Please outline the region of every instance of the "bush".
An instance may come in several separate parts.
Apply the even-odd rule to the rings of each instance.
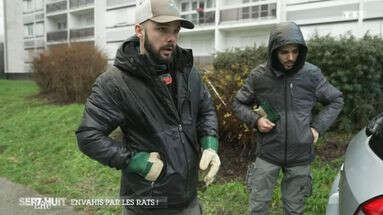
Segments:
[[[242,146],[242,153],[248,151],[254,146],[250,145],[238,145],[237,143],[254,143],[254,133],[252,128],[249,128],[235,117],[232,111],[231,106],[234,97],[236,93],[244,83],[251,70],[266,60],[266,47],[262,46],[258,47],[254,46],[243,49],[238,48],[224,52],[218,53],[213,63],[214,70],[206,70],[203,76],[207,84],[214,99],[216,106],[218,121],[220,138],[220,142],[223,147],[228,146]],[[220,94],[220,100],[216,93]],[[215,88],[216,94],[214,91],[213,88]]]
[[[235,117],[231,106],[233,98],[246,79],[247,76],[250,72],[249,67],[244,65],[235,64],[231,66],[233,70],[242,72],[228,72],[225,70],[211,71],[213,70],[204,70],[203,78],[209,88],[215,104],[217,113],[220,139],[220,145],[224,147],[226,146],[235,146],[237,142],[246,143],[254,142],[253,137],[254,132],[243,123]]]
[[[316,65],[321,69],[323,73],[332,84],[343,92],[345,101],[345,106],[334,127],[340,130],[350,131],[361,128],[366,124],[368,119],[382,111],[383,104],[382,87],[383,78],[381,74],[383,67],[383,39],[366,35],[361,39],[357,39],[350,35],[346,35],[338,39],[328,36],[322,37],[316,36],[307,42],[309,51],[307,61]],[[218,53],[213,64],[215,71],[205,72],[204,78],[210,81],[225,102],[226,106],[215,96],[213,91],[211,91],[215,99],[220,129],[220,140],[223,144],[232,146],[246,144],[252,142],[253,132],[235,118],[231,110],[231,104],[233,98],[246,79],[251,69],[266,61],[266,47],[250,47],[243,50],[237,49],[221,53]],[[321,109],[320,105],[317,109]]]
[[[47,96],[55,102],[62,103],[69,103],[76,102],[83,103],[90,93],[91,87],[95,80],[101,73],[105,71],[107,64],[107,59],[106,55],[96,48],[93,44],[87,43],[73,43],[69,45],[57,45],[44,51],[37,57],[32,60],[32,70],[34,79],[40,88],[41,94]]]
[[[371,36],[367,34],[361,39],[357,39],[351,35],[346,35],[337,40],[329,36],[322,37],[316,36],[311,39],[308,43],[309,48],[308,61],[318,66],[331,83],[343,92],[345,105],[343,111],[338,121],[337,127],[342,130],[349,131],[362,128],[367,124],[368,120],[382,111],[383,104],[382,91],[382,87],[383,51],[383,39]]]
[[[238,66],[239,64],[241,67],[245,66],[252,69],[262,63],[266,60],[267,50],[265,46],[260,46],[258,47],[255,46],[251,47],[247,47],[244,49],[235,48],[235,49],[224,52],[218,53],[214,60],[213,65],[215,70],[228,70],[238,72],[234,69],[240,68]],[[237,71],[240,72],[242,71]]]

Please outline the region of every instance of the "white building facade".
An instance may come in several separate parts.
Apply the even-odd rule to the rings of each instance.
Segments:
[[[361,38],[367,31],[372,35],[383,36],[383,0],[175,0],[183,17],[192,21],[197,26],[191,30],[183,29],[180,34],[179,43],[183,48],[192,48],[198,64],[211,62],[215,53],[229,49],[258,45],[267,44],[270,29],[275,24],[285,21],[293,21],[300,25],[305,38],[308,39],[315,34],[337,36],[349,33]],[[134,22],[135,0],[4,0],[5,32],[5,72],[11,77],[17,77],[30,72],[32,58],[43,50],[57,44],[76,42],[87,42],[92,43],[107,53],[109,62],[112,63],[117,49],[123,41],[134,34]]]

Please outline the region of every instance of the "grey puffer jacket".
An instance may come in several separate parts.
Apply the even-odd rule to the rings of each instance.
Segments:
[[[145,56],[138,53],[139,41],[137,37],[133,37],[122,44],[117,53],[114,65],[111,69],[98,77],[86,104],[82,121],[76,133],[79,147],[83,153],[105,165],[122,170],[121,189],[121,196],[130,198],[143,197],[166,197],[168,207],[183,207],[196,197],[197,193],[198,167],[200,152],[199,139],[205,136],[217,136],[217,118],[211,98],[198,73],[194,68],[191,50],[186,50],[177,46],[174,59],[174,69],[176,70],[177,98],[175,102],[168,87],[161,80],[159,74],[162,67],[150,63]],[[130,159],[136,152],[158,152],[164,163],[163,169],[158,179],[153,184],[139,175],[128,171],[127,167]],[[123,144],[107,137],[116,127],[120,127],[123,133]]]
[[[260,116],[253,111],[253,106],[259,104],[264,101],[268,102],[280,115],[280,120],[276,122],[276,126],[268,133],[260,133],[257,136],[257,156],[271,163],[282,166],[295,166],[309,164],[314,158],[313,142],[314,138],[310,128],[311,127],[315,128],[321,136],[335,120],[343,107],[343,100],[342,93],[327,81],[318,67],[309,63],[305,62],[307,52],[307,48],[301,32],[299,28],[295,23],[288,22],[279,24],[272,31],[270,35],[268,50],[268,61],[264,64],[260,65],[252,71],[245,84],[238,92],[233,101],[233,109],[237,117],[249,125],[255,128],[257,127],[256,123]],[[299,50],[299,56],[293,69],[285,71],[278,59],[277,54],[277,49],[286,44],[298,44]],[[312,113],[313,108],[318,101],[325,106],[321,112],[314,117]]]

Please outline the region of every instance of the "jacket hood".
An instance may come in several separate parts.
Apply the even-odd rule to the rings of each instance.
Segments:
[[[170,69],[175,69],[178,71],[182,72],[184,67],[193,65],[193,57],[191,49],[183,49],[178,46],[176,46],[174,53],[173,62],[170,63],[170,65],[161,65],[157,64],[146,55],[143,55],[139,53],[140,42],[138,36],[132,36],[124,42],[122,44],[118,49],[115,57],[114,66],[115,66],[123,71],[135,76],[147,79],[149,79],[153,76],[158,74],[158,72],[162,72],[170,67]]]
[[[307,53],[307,47],[301,31],[298,25],[293,22],[282,22],[284,23],[277,24],[272,30],[270,34],[268,49],[268,60],[267,65],[278,77],[285,74],[287,72],[291,74],[297,72],[301,68],[302,68],[305,62]],[[286,71],[282,65],[279,61],[277,54],[277,50],[281,47],[288,44],[297,44],[299,49],[299,55],[297,60],[293,68],[293,69]]]

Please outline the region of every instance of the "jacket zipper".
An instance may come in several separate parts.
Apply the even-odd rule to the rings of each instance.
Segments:
[[[189,176],[189,165],[187,159],[187,155],[184,143],[182,139],[182,137],[181,133],[183,129],[181,123],[178,128],[180,140],[181,140],[182,147],[185,155],[185,161],[187,169],[186,174],[186,180],[185,189],[186,195],[184,196],[188,196],[189,194],[188,195],[189,190],[188,192]]]
[[[185,156],[185,162],[187,170],[186,173],[186,181],[185,188],[186,196],[188,196],[188,192],[189,176],[189,166],[187,158],[187,155],[184,143],[182,139],[182,135],[181,134],[183,130],[182,126],[182,122],[180,113],[177,107],[176,106],[167,86],[166,87],[162,81],[161,82],[161,86],[166,89],[165,90],[167,94],[171,101],[171,106],[173,110],[176,114],[177,116],[178,128],[178,132],[181,143]],[[177,93],[178,101],[180,101],[179,97],[180,99],[178,88],[179,87],[177,84]],[[183,100],[182,102],[184,102]]]
[[[288,130],[288,114],[287,107],[288,109],[287,101],[288,103],[287,97],[288,93],[287,92],[287,79],[285,76],[284,81],[284,86],[285,102],[285,148],[284,161],[284,165],[287,166],[287,146]]]

